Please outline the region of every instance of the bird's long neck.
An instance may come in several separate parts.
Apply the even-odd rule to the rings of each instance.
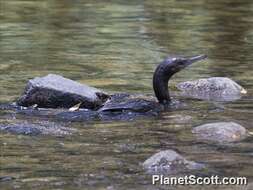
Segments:
[[[166,104],[170,103],[171,99],[169,93],[168,86],[168,82],[171,77],[174,73],[172,69],[167,65],[165,63],[161,63],[156,69],[153,76],[153,86],[154,92],[160,104]]]
[[[199,55],[185,58],[181,57],[175,58],[168,58],[158,65],[154,73],[153,78],[153,88],[156,96],[160,104],[169,104],[171,100],[169,93],[168,86],[168,82],[171,77],[176,73],[195,62],[198,61],[205,59],[208,56],[204,55]]]

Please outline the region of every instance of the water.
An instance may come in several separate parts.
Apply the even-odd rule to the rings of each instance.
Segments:
[[[174,86],[179,82],[202,77],[223,76],[231,78],[246,88],[249,93],[240,100],[224,104],[225,110],[209,101],[186,100],[187,108],[166,113],[159,119],[140,120],[129,122],[118,122],[63,123],[65,126],[77,129],[77,133],[66,137],[13,135],[5,133],[0,133],[0,176],[10,176],[14,178],[0,183],[1,189],[144,189],[157,189],[151,183],[151,177],[145,174],[140,164],[151,155],[164,149],[174,149],[189,159],[207,164],[209,169],[223,176],[246,176],[249,180],[253,179],[252,168],[253,144],[252,136],[239,143],[221,146],[196,143],[190,132],[192,127],[206,123],[218,121],[233,121],[241,124],[252,132],[253,94],[253,35],[252,12],[253,4],[251,0],[238,1],[234,0],[206,1],[166,1],[160,0],[134,1],[112,0],[107,2],[98,0],[76,1],[57,0],[27,1],[1,0],[0,8],[0,103],[15,101],[21,94],[28,79],[52,73],[59,74],[77,81],[97,87],[109,92],[152,93],[152,73],[157,64],[167,55],[192,55],[205,53],[210,58],[206,61],[197,63],[174,76],[170,84],[172,90],[176,90]],[[240,189],[243,187],[225,187],[229,189]],[[203,189],[200,185],[189,189]],[[186,189],[189,187],[178,186],[177,189]],[[5,117],[1,114],[1,121],[6,121]],[[29,118],[29,120],[39,120],[39,118]],[[21,117],[13,120],[25,120]]]

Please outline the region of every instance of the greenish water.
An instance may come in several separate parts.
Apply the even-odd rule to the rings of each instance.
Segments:
[[[0,133],[0,176],[11,176],[16,179],[0,182],[0,189],[158,189],[151,185],[151,177],[145,174],[140,164],[152,154],[167,149],[174,149],[189,159],[207,164],[208,168],[224,176],[245,176],[252,181],[253,177],[253,138],[249,137],[242,142],[221,146],[199,143],[191,135],[191,128],[201,124],[218,121],[233,121],[241,124],[249,130],[253,132],[253,24],[253,4],[251,0],[238,1],[234,0],[202,1],[146,0],[126,1],[120,0],[100,1],[96,0],[74,1],[60,0],[28,1],[0,0],[0,102],[4,103],[14,101],[22,92],[28,79],[52,73],[56,73],[80,82],[112,92],[152,93],[152,73],[157,64],[168,55],[192,55],[205,53],[210,58],[206,61],[197,63],[174,76],[170,84],[172,90],[176,90],[174,86],[179,82],[199,78],[215,76],[223,76],[231,78],[246,88],[249,93],[240,100],[224,104],[225,109],[219,109],[211,102],[192,100],[185,100],[186,109],[167,112],[159,119],[140,120],[129,122],[65,123],[66,126],[76,128],[78,132],[66,137],[40,136],[33,137]],[[225,187],[229,189],[241,189],[242,187]],[[178,186],[177,189],[188,189],[188,187]],[[10,118],[14,120],[26,120],[23,118]],[[1,114],[0,121],[7,120]],[[204,189],[197,186],[189,189]]]

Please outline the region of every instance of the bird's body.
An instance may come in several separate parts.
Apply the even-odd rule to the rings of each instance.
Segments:
[[[172,101],[169,93],[168,84],[169,79],[175,74],[192,63],[199,60],[206,58],[206,55],[201,55],[188,58],[182,58],[180,57],[168,58],[158,65],[153,75],[153,86],[154,92],[156,97],[139,94],[138,95],[124,94],[115,94],[111,96],[108,100],[98,111],[107,111],[113,112],[113,111],[117,112],[122,111],[129,111],[142,113],[149,112],[158,112],[163,110],[171,105]]]
[[[183,69],[194,62],[207,58],[205,55],[200,55],[196,56],[187,58],[179,57],[168,58],[158,65],[153,75],[153,86],[155,97],[150,95],[134,94],[128,94],[124,93],[109,95],[107,100],[99,106],[91,106],[90,101],[88,105],[96,108],[91,108],[85,109],[85,102],[79,102],[80,109],[75,108],[74,112],[71,110],[61,109],[67,106],[62,107],[57,104],[58,108],[55,108],[55,105],[53,101],[47,102],[48,99],[52,101],[52,97],[46,96],[40,103],[44,101],[46,102],[46,107],[41,106],[38,102],[38,106],[35,110],[32,106],[24,109],[16,108],[19,112],[31,115],[35,115],[42,116],[47,115],[55,116],[62,119],[75,121],[94,120],[111,120],[115,119],[126,120],[130,120],[137,117],[143,116],[147,116],[156,115],[162,111],[172,109],[175,107],[171,97],[170,96],[168,86],[169,79],[176,73]],[[33,100],[32,104],[37,104],[36,100],[42,100],[41,93],[39,93],[39,97],[36,97],[36,92],[34,95],[32,90],[31,94],[27,94],[32,97],[31,99]],[[53,92],[53,98],[57,100],[58,90],[57,93]],[[72,96],[70,92],[68,96]],[[50,107],[50,103],[52,103],[52,107]],[[59,98],[63,97],[61,95]]]

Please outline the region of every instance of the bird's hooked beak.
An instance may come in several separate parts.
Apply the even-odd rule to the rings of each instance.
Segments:
[[[207,58],[207,56],[203,54],[204,55],[199,55],[191,57],[186,58],[182,58],[179,60],[180,64],[180,66],[184,68],[192,64],[193,63]]]

